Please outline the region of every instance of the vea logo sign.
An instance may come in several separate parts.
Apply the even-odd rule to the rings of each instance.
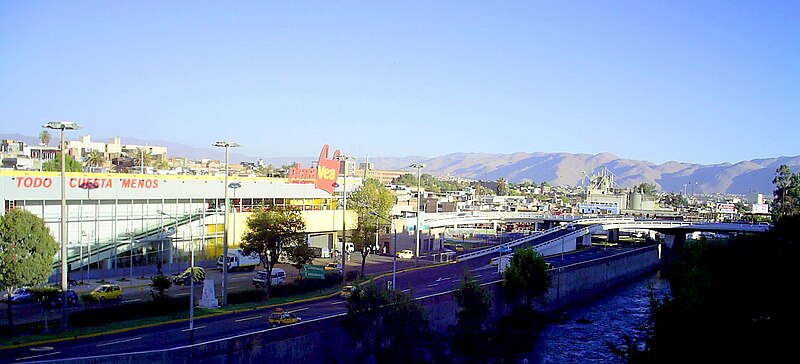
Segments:
[[[328,193],[333,194],[335,188],[334,185],[338,177],[340,168],[340,164],[337,159],[340,155],[340,151],[336,150],[333,155],[329,159],[329,144],[323,146],[316,168],[303,168],[298,162],[297,167],[290,168],[288,176],[289,183],[303,183],[314,184],[316,188],[327,191]]]

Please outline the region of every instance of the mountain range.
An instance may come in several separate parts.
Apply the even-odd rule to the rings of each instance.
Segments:
[[[369,161],[378,169],[396,169],[413,171],[408,166],[413,163],[425,163],[423,172],[439,176],[449,176],[479,180],[495,180],[502,178],[515,183],[530,181],[540,183],[546,181],[553,185],[577,185],[588,182],[587,176],[598,173],[604,165],[615,177],[616,184],[623,188],[629,188],[644,182],[656,184],[661,191],[696,193],[725,193],[746,194],[752,192],[760,192],[770,196],[774,188],[772,181],[779,166],[784,164],[790,166],[793,171],[800,171],[800,156],[787,156],[708,165],[672,161],[661,164],[656,164],[646,161],[621,158],[610,153],[590,154],[523,152],[510,154],[464,153],[454,153],[431,158],[422,156],[390,157],[370,157]],[[166,146],[171,156],[179,156],[191,159],[224,159],[224,149],[211,147],[195,147],[167,141],[121,138],[125,144]],[[314,156],[301,157],[262,157],[264,163],[279,166],[297,161],[307,165],[318,158]],[[0,138],[23,141],[31,145],[38,145],[38,138],[15,134],[0,134]],[[230,162],[237,163],[244,161],[254,162],[260,158],[238,153],[233,149],[230,154]],[[94,140],[107,142],[107,138]]]

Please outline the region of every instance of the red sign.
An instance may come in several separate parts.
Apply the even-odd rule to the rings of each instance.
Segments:
[[[317,168],[303,168],[298,162],[297,167],[290,168],[288,176],[289,183],[313,183],[316,188],[324,190],[333,195],[335,187],[335,183],[339,175],[340,165],[337,159],[340,155],[340,151],[336,150],[331,158],[328,158],[329,147],[327,144],[323,146],[318,162]]]

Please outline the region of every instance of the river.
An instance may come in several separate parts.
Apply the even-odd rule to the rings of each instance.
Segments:
[[[565,310],[567,317],[563,322],[549,324],[542,332],[532,352],[524,356],[532,363],[625,363],[624,359],[610,351],[609,343],[617,347],[624,342],[623,335],[627,335],[640,343],[645,337],[644,326],[647,322],[650,312],[650,288],[659,297],[663,297],[669,293],[669,283],[665,280],[658,279],[656,274],[649,274],[629,283],[609,291],[605,295],[583,305],[570,307]]]

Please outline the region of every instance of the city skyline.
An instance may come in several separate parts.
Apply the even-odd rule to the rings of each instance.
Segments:
[[[564,152],[594,154],[608,152],[621,157],[660,163],[675,161],[708,164],[797,155],[799,77],[800,27],[790,16],[800,10],[798,3],[745,3],[739,6],[701,3],[643,4],[639,3],[565,4],[418,2],[349,5],[318,2],[282,4],[252,2],[224,5],[199,2],[190,7],[161,3],[111,4],[87,2],[74,4],[10,3],[0,4],[0,52],[0,109],[0,133],[38,134],[46,120],[72,120],[85,128],[69,136],[124,137],[173,141],[201,148],[218,140],[234,140],[242,144],[237,153],[254,156],[313,156],[323,143],[357,156],[395,157],[417,155],[432,157],[454,153]]]

